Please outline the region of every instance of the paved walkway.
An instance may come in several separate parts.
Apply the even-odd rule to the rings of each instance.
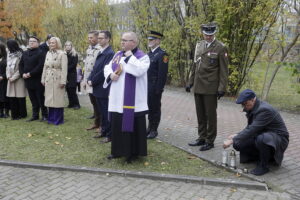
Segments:
[[[185,92],[184,89],[179,88],[167,87],[163,93],[162,104],[162,120],[159,129],[159,134],[158,139],[164,141],[212,162],[221,162],[221,157],[223,140],[230,134],[236,133],[245,127],[246,123],[245,113],[242,112],[242,108],[231,101],[224,99],[224,98],[219,101],[218,108],[218,135],[215,142],[215,148],[206,152],[200,152],[198,147],[191,147],[187,145],[187,143],[197,138],[197,120],[193,95]],[[289,146],[286,152],[282,166],[279,168],[271,167],[271,172],[261,177],[254,177],[267,182],[270,187],[272,188],[281,190],[290,194],[296,199],[300,199],[300,119],[300,115],[281,112],[290,133],[290,141]],[[81,101],[85,106],[90,106],[87,96],[81,96]],[[242,165],[238,164],[239,169],[252,169],[255,165]]]
[[[245,127],[246,123],[245,113],[243,113],[241,107],[230,101],[223,99],[219,101],[218,108],[218,135],[215,142],[215,148],[206,152],[200,152],[198,147],[191,147],[187,145],[187,143],[197,138],[197,126],[194,99],[192,94],[185,93],[183,89],[175,88],[169,88],[163,93],[162,108],[162,121],[159,132],[159,139],[206,159],[214,162],[216,161],[221,162],[221,153],[223,150],[222,145],[224,140],[228,135],[236,133]],[[286,152],[282,166],[279,168],[271,168],[271,172],[259,178],[264,180],[272,187],[282,190],[291,194],[296,198],[300,199],[300,119],[300,115],[281,112],[290,134],[290,141],[289,146]],[[239,165],[238,168],[253,168],[255,165]]]
[[[275,192],[248,190],[237,188],[206,186],[196,184],[177,182],[155,181],[147,179],[122,177],[123,176],[114,176],[62,171],[43,170],[26,168],[17,168],[5,166],[0,166],[0,199],[3,200],[89,200],[223,200],[227,199],[234,200],[280,200],[291,199],[288,194]]]

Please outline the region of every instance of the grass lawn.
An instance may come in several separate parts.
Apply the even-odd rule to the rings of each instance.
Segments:
[[[233,173],[230,173],[223,169],[214,166],[200,159],[170,145],[164,143],[158,140],[154,140],[148,141],[148,156],[144,158],[140,158],[131,164],[127,164],[123,158],[112,160],[107,160],[106,156],[110,154],[110,144],[100,144],[98,139],[93,139],[94,132],[84,130],[93,122],[85,117],[91,114],[87,109],[83,108],[79,110],[65,109],[65,124],[59,126],[49,125],[44,122],[35,121],[30,123],[23,120],[0,119],[0,159],[15,160],[37,163],[45,163],[71,165],[92,167],[118,169],[176,174],[193,175],[204,177],[237,178]],[[28,105],[29,111],[31,110],[30,103]]]
[[[282,67],[277,74],[271,88],[267,101],[274,106],[281,110],[286,110],[298,113],[300,113],[300,94],[298,94],[295,87],[300,85],[300,83],[296,83],[296,77],[292,77],[290,72],[283,67]],[[264,62],[256,63],[256,64],[250,72],[250,76],[248,80],[242,89],[249,88],[253,89],[256,93],[260,96],[262,89],[264,78],[265,72],[268,64]],[[272,72],[275,68],[273,64],[270,68],[267,81],[269,80]]]

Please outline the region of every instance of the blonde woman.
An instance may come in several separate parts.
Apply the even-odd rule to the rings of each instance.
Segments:
[[[67,76],[67,72],[68,62],[66,53],[62,49],[61,40],[57,37],[52,37],[49,42],[49,50],[46,56],[41,82],[45,87],[45,106],[49,108],[48,123],[58,125],[64,123],[64,99],[65,89]]]
[[[77,53],[74,48],[72,42],[68,41],[65,44],[65,51],[67,55],[68,61],[68,67],[67,82],[66,89],[68,97],[69,103],[68,108],[78,109],[81,107],[80,106],[77,94],[76,95],[77,78],[77,74],[76,67],[78,63],[78,57]]]

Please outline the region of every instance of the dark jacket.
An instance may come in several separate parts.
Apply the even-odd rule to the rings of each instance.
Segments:
[[[7,102],[8,100],[6,96],[7,87],[7,83],[6,70],[7,62],[6,58],[2,58],[2,60],[0,62],[0,76],[4,77],[3,78],[3,80],[0,80],[0,102]]]
[[[30,73],[31,77],[26,79],[24,79],[26,88],[31,89],[37,89],[43,87],[41,83],[41,78],[43,70],[44,60],[44,55],[42,51],[38,48],[33,48],[35,49],[30,49],[25,51],[22,56],[19,65],[19,71],[22,78],[24,73]]]
[[[112,59],[114,55],[114,52],[111,46],[108,46],[104,51],[99,53],[96,58],[95,64],[91,73],[89,77],[88,76],[88,81],[91,81],[92,83],[93,90],[93,94],[95,97],[102,98],[108,98],[109,91],[109,87],[105,88],[103,88],[103,84],[105,80],[104,73],[104,69],[105,65],[109,64],[109,63]]]
[[[49,47],[45,41],[44,43],[42,43],[39,47],[42,51],[45,56],[46,56],[47,52],[49,51]]]
[[[155,93],[160,93],[163,91],[165,83],[166,83],[168,71],[168,56],[166,52],[159,47],[153,52],[151,50],[148,54],[148,55],[150,59],[150,66],[147,73],[148,77],[148,84],[149,92],[154,90]]]
[[[257,99],[255,105],[251,111],[247,112],[246,116],[248,120],[248,124],[245,129],[238,133],[238,135],[233,138],[234,143],[241,143],[249,139],[252,139],[263,133],[271,134],[273,139],[272,141],[268,141],[268,145],[272,146],[275,150],[275,154],[274,157],[277,164],[281,164],[283,158],[283,154],[286,149],[288,145],[289,139],[289,134],[285,124],[281,116],[278,111],[274,109],[271,105],[263,101]]]
[[[68,66],[67,81],[67,85],[65,86],[70,87],[76,87],[77,83],[77,73],[76,69],[78,61],[78,56],[77,54],[74,56],[69,53],[67,53],[68,62]]]

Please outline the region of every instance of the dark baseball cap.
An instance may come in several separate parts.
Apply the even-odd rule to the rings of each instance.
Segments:
[[[255,92],[249,89],[246,89],[242,91],[239,95],[236,101],[237,104],[240,104],[256,97],[256,96]]]

